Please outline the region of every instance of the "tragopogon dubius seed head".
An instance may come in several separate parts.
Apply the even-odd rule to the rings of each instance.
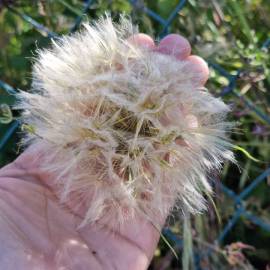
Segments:
[[[64,37],[54,42],[52,48],[39,51],[33,72],[33,88],[31,93],[20,93],[21,102],[18,106],[24,110],[23,122],[33,130],[26,135],[25,144],[36,144],[42,142],[47,149],[43,164],[44,168],[56,174],[56,182],[62,202],[71,201],[80,208],[83,204],[84,224],[98,221],[105,216],[112,214],[117,217],[117,222],[122,223],[137,212],[142,213],[152,219],[157,215],[165,215],[173,205],[183,210],[194,213],[205,209],[204,192],[211,192],[211,187],[207,179],[208,173],[215,169],[220,169],[224,160],[233,158],[225,132],[232,126],[224,120],[229,108],[219,99],[214,97],[203,88],[199,88],[193,83],[194,75],[187,71],[187,60],[180,61],[169,55],[165,55],[127,41],[128,37],[134,34],[136,30],[127,18],[122,18],[120,24],[114,25],[108,16],[91,25],[86,24],[80,33]]]

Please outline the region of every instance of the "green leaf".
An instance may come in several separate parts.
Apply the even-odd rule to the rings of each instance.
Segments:
[[[193,264],[193,251],[192,234],[192,230],[190,221],[190,217],[188,214],[184,217],[183,232],[183,246],[182,265],[182,269],[185,270],[189,270],[193,267],[190,266]]]
[[[12,111],[11,111],[10,107],[6,104],[0,104],[0,123],[5,124],[9,124],[13,119]]]
[[[248,158],[255,162],[263,162],[259,160],[252,156],[248,151],[241,147],[237,145],[234,145],[233,147],[234,149],[239,151],[241,152]]]

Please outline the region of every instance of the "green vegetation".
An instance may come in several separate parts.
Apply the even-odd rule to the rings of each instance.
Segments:
[[[224,100],[232,106],[231,120],[237,123],[232,138],[235,144],[235,153],[240,169],[236,165],[226,164],[221,176],[215,176],[216,181],[224,184],[238,194],[269,166],[270,148],[270,131],[269,124],[246,105],[255,106],[258,111],[269,117],[270,113],[270,55],[266,48],[262,48],[264,43],[270,36],[270,9],[269,0],[207,0],[201,1],[189,0],[184,7],[176,16],[169,28],[170,32],[179,33],[188,38],[192,45],[194,53],[206,58],[209,62],[219,65],[232,75],[239,74],[233,90],[226,88],[231,80],[211,67],[211,75],[207,87],[214,94],[224,93]],[[209,201],[209,212],[195,217],[176,218],[173,226],[168,225],[172,231],[184,241],[183,252],[165,235],[177,252],[182,254],[183,269],[192,269],[200,254],[200,265],[202,269],[270,269],[270,233],[242,216],[219,246],[215,240],[235,211],[232,199],[223,193],[221,187],[217,183],[215,197]],[[29,89],[31,81],[31,60],[37,47],[41,48],[49,45],[50,40],[44,30],[38,30],[26,21],[25,14],[54,32],[60,34],[66,34],[74,24],[75,18],[83,11],[83,2],[78,0],[0,1],[0,80],[18,89]],[[142,12],[142,0],[135,8],[130,5],[128,0],[118,0],[110,1],[98,0],[93,2],[87,13],[89,20],[95,19],[109,10],[117,21],[120,11],[130,14],[134,21],[139,24],[141,31],[155,36],[158,41],[158,36],[163,30],[161,24]],[[244,206],[270,225],[270,177],[254,189],[244,201]],[[19,116],[20,112],[9,109],[15,101],[14,96],[8,94],[0,84],[0,141],[12,124],[11,120]],[[177,260],[165,241],[161,240],[150,269],[181,269],[181,259]],[[21,130],[19,128],[17,134],[11,137],[0,152],[0,167],[14,159],[18,153],[18,142]],[[144,1],[146,6],[166,19],[178,4],[178,0]],[[211,256],[206,255],[211,249]],[[4,4],[10,4],[8,9]],[[192,256],[192,250],[197,255]],[[88,17],[83,16],[84,21]]]

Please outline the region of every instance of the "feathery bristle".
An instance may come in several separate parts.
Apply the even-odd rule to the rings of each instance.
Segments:
[[[195,213],[205,208],[204,192],[211,192],[211,187],[207,180],[207,174],[214,169],[220,169],[224,160],[233,159],[225,132],[232,126],[224,120],[229,108],[219,99],[214,97],[203,88],[196,87],[193,81],[195,76],[187,70],[187,60],[180,61],[171,56],[158,53],[127,41],[128,37],[137,32],[129,20],[123,17],[120,24],[114,26],[109,15],[92,25],[85,24],[82,32],[54,41],[51,49],[39,51],[33,71],[33,88],[31,93],[21,92],[19,107],[24,110],[23,122],[31,127],[32,132],[28,133],[25,139],[25,144],[45,143],[48,150],[43,167],[57,175],[56,184],[59,188],[59,195],[64,203],[71,199],[79,205],[86,205],[84,224],[95,222],[112,212],[120,224],[138,212],[144,213],[151,219],[156,215],[167,214],[174,202],[181,210]]]

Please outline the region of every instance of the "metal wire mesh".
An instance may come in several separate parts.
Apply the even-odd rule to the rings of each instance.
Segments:
[[[225,238],[239,220],[240,218],[244,218],[255,224],[270,233],[270,222],[266,222],[258,216],[254,215],[245,208],[245,200],[256,187],[270,175],[270,167],[259,175],[246,187],[238,194],[221,183],[221,190],[229,197],[230,197],[234,204],[234,214],[219,234],[217,240],[221,245]],[[212,62],[208,65],[230,81],[227,86],[222,89],[219,94],[221,96],[232,94],[237,98],[241,99],[245,106],[254,112],[259,118],[263,119],[266,123],[270,124],[270,117],[262,112],[254,103],[238,93],[236,89],[236,83],[241,73],[241,69],[234,76],[217,64]],[[174,9],[166,19],[163,18],[152,10],[143,5],[143,1],[133,0],[129,0],[134,9],[138,9],[146,14],[161,25],[162,29],[159,34],[160,38],[166,35],[170,32],[170,26],[180,10],[185,6],[187,0],[180,0]],[[10,12],[12,12],[17,15],[30,24],[38,31],[46,34],[48,38],[54,38],[58,36],[57,33],[52,32],[46,27],[25,14],[24,14],[13,8],[9,7]],[[0,150],[3,148],[10,138],[16,131],[19,125],[18,121],[14,120],[10,125],[8,129],[2,138],[0,138]],[[89,0],[84,2],[84,7],[80,16],[76,18],[73,25],[70,30],[71,33],[77,30],[84,16],[93,3],[95,1]],[[174,242],[179,249],[182,245],[182,240],[174,234],[168,229],[164,230],[164,234]],[[10,95],[14,95],[17,91],[11,86],[0,80],[0,87]],[[268,39],[262,44],[262,49],[270,48],[270,39]],[[196,264],[197,269],[201,269],[200,264]],[[195,256],[197,261],[200,260],[200,256]]]

